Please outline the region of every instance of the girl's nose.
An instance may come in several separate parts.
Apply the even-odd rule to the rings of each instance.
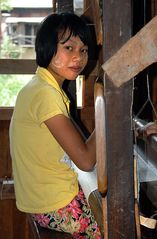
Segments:
[[[80,52],[75,52],[73,56],[73,60],[78,61],[80,61],[82,58],[82,56]]]

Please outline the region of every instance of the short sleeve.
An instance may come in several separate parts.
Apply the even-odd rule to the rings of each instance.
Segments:
[[[32,101],[31,109],[33,117],[39,124],[43,123],[46,120],[54,116],[59,114],[63,114],[68,117],[68,103],[69,103],[67,99],[65,99],[63,95],[53,87],[51,86],[45,86],[35,95]]]

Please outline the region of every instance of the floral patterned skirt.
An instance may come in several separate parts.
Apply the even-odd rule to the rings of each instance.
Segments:
[[[32,214],[33,218],[40,226],[58,231],[66,232],[70,233],[73,237],[73,238],[80,239],[102,239],[101,234],[92,212],[87,202],[83,192],[80,188],[78,195],[65,207],[48,213],[38,214]]]

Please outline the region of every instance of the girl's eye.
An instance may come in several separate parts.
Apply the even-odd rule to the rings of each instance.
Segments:
[[[84,49],[82,49],[81,52],[85,54],[89,53],[88,52],[88,49],[86,48]]]
[[[65,46],[66,49],[70,51],[72,51],[74,49],[70,46]]]

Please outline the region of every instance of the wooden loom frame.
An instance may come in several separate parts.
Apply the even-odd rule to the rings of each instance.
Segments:
[[[105,114],[105,122],[104,122],[106,129],[105,137],[106,147],[105,158],[107,159],[108,175],[108,194],[107,198],[108,210],[108,239],[115,239],[126,238],[135,239],[135,228],[134,205],[134,196],[133,173],[133,158],[132,131],[130,112],[132,100],[132,88],[130,79],[134,77],[145,68],[157,61],[157,31],[156,27],[157,23],[157,17],[155,17],[133,37],[115,54],[104,63],[102,67],[104,71],[104,84],[105,88],[104,91],[106,107]],[[102,165],[98,170],[98,175],[100,171],[102,176]],[[125,106],[125,102],[129,103],[130,108]],[[116,125],[115,122],[114,117],[118,117]],[[101,182],[107,180],[101,178]],[[122,107],[126,108],[123,110],[119,109]]]

